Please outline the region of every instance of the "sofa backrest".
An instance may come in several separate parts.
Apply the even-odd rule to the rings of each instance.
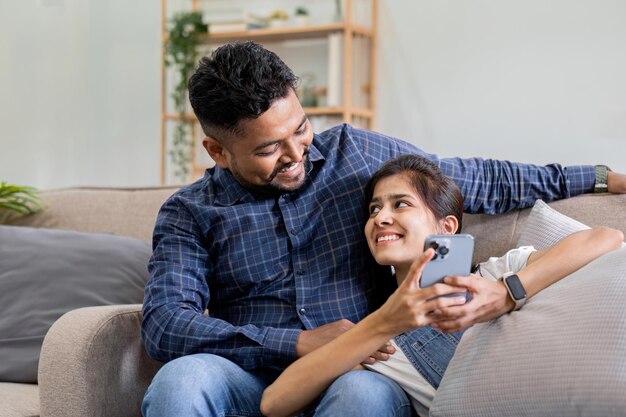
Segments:
[[[15,219],[9,224],[24,226],[74,230],[83,232],[106,233],[129,236],[150,241],[158,211],[167,198],[177,190],[176,186],[165,187],[129,188],[110,188],[84,187],[53,190],[41,192],[45,210],[33,215]]]
[[[490,256],[500,256],[516,246],[530,212],[532,208],[528,208],[497,215],[463,215],[463,232],[471,234],[475,237],[475,247],[474,262],[485,261]],[[586,194],[571,198],[548,203],[552,208],[591,227],[598,226],[606,226],[621,230],[626,236],[626,195],[603,194]]]
[[[177,190],[177,186],[136,188],[70,188],[42,192],[46,209],[40,213],[14,220],[11,224],[27,226],[66,229],[87,232],[112,233],[150,240],[158,211],[167,198]],[[472,234],[475,238],[475,261],[485,260],[489,256],[501,256],[516,245],[530,211],[530,208],[497,215],[464,215],[462,232]],[[626,234],[626,195],[598,194],[586,194],[569,199],[551,202],[550,206],[562,213],[592,227],[602,225],[620,229]]]

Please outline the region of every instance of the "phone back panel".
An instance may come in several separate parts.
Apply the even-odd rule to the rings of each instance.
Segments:
[[[435,248],[435,257],[428,262],[423,271],[420,283],[420,287],[426,287],[442,281],[445,276],[467,276],[470,274],[473,254],[474,240],[472,236],[467,234],[459,234],[457,235],[431,235],[426,238],[424,247],[424,251],[430,247]]]

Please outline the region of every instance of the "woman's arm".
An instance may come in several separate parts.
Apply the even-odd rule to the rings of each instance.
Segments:
[[[417,259],[410,269],[407,278],[380,308],[343,334],[294,362],[283,372],[277,380],[264,391],[261,403],[261,412],[267,416],[285,416],[294,414],[303,409],[312,402],[339,376],[351,370],[387,341],[398,334],[410,329],[430,324],[432,320],[428,313],[436,309],[466,301],[463,297],[442,297],[430,300],[433,296],[458,292],[463,289],[442,284],[438,284],[423,289],[419,287],[419,278],[425,265],[435,252],[430,248]]]
[[[531,297],[543,289],[574,272],[603,255],[620,247],[624,237],[621,231],[605,227],[599,227],[574,233],[564,238],[552,247],[532,253],[527,262],[527,266],[517,273],[527,292],[527,296]]]
[[[375,312],[348,331],[332,341],[297,360],[284,371],[277,380],[264,391],[261,403],[261,412],[267,416],[285,416],[294,414],[300,411],[313,401],[339,376],[351,370],[373,351],[395,335],[385,330]]]
[[[574,233],[566,237],[551,247],[531,254],[525,267],[517,273],[526,291],[529,298],[548,286],[578,270],[590,262],[607,253],[620,247],[624,237],[621,231],[605,227],[600,227]],[[493,282],[478,276],[468,277],[446,277],[445,282],[452,285],[462,286],[472,293],[472,301],[462,306],[454,306],[443,309],[436,314],[440,321],[432,325],[440,330],[448,332],[456,332],[477,323],[492,320],[511,311],[514,307],[514,303],[510,298],[504,285],[501,281]]]

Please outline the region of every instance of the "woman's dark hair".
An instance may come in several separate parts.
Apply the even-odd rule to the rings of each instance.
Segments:
[[[436,164],[422,156],[411,154],[401,156],[390,160],[383,164],[371,178],[365,188],[366,208],[372,198],[375,186],[382,179],[398,174],[404,174],[411,185],[425,204],[432,212],[438,221],[451,214],[457,218],[459,225],[456,233],[460,233],[462,227],[463,199],[460,189],[453,180],[443,174]]]
[[[287,65],[274,53],[251,41],[229,43],[214,50],[210,57],[204,57],[200,60],[198,68],[190,78],[188,84],[191,105],[205,133],[212,136],[215,130],[228,131],[236,131],[238,122],[242,119],[256,118],[267,110],[276,99],[283,98],[296,88],[298,79]]]

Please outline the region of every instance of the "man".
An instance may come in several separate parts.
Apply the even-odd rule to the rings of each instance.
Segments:
[[[372,173],[385,161],[400,154],[418,153],[434,161],[459,184],[465,198],[465,211],[493,213],[531,205],[538,198],[553,200],[593,190],[596,178],[593,166],[562,167],[556,164],[544,167],[478,159],[440,159],[400,140],[342,125],[315,136],[295,93],[297,78],[275,54],[252,42],[228,44],[216,50],[210,58],[204,58],[189,82],[190,101],[206,135],[203,145],[218,166],[207,171],[204,178],[180,190],[161,207],[154,233],[154,252],[149,265],[150,278],[145,291],[142,331],[145,346],[152,357],[166,362],[147,391],[142,409],[145,416],[258,416],[262,391],[288,364],[343,333],[375,307],[376,283],[389,282],[389,271],[373,268],[362,235],[365,208],[362,189]],[[338,378],[309,412],[319,416],[409,416],[412,408],[405,394],[395,383],[376,373],[355,371]],[[608,171],[609,191],[626,189],[625,177]],[[392,352],[383,347],[363,361],[385,360]]]

